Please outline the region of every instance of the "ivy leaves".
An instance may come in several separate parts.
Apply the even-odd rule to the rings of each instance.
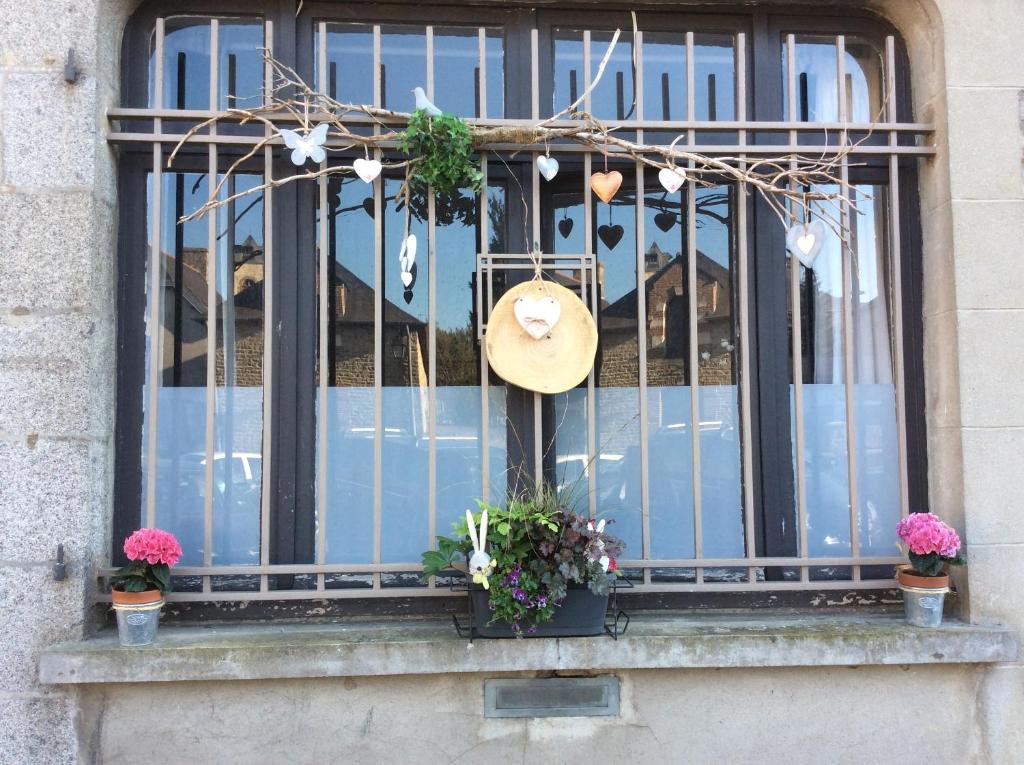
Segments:
[[[398,141],[398,146],[403,152],[416,158],[411,175],[414,184],[422,189],[431,186],[435,192],[442,194],[456,193],[461,187],[469,187],[475,194],[482,190],[483,176],[472,156],[473,144],[469,126],[458,117],[447,113],[431,118],[423,109],[417,109],[411,116],[407,128]]]

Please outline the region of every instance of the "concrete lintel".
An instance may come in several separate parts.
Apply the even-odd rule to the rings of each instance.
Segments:
[[[120,648],[113,633],[89,640],[54,645],[41,654],[40,683],[57,684],[230,680],[563,670],[570,671],[636,669],[883,665],[1004,662],[1017,660],[1018,634],[1007,628],[970,626],[951,620],[935,631],[908,627],[898,615],[636,615],[627,633],[616,641],[609,637],[511,640],[460,640],[449,622],[438,620],[308,625],[162,627],[156,645],[142,648]]]

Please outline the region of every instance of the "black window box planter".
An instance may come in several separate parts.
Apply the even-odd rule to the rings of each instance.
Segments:
[[[535,626],[537,630],[529,634],[527,625],[523,625],[523,637],[574,637],[593,636],[605,634],[606,616],[609,598],[608,593],[598,596],[585,587],[570,587],[561,606],[557,608],[551,620]],[[480,587],[471,587],[469,592],[471,624],[474,636],[486,638],[511,638],[516,636],[510,624],[505,621],[490,622],[493,613],[488,606],[488,592]]]

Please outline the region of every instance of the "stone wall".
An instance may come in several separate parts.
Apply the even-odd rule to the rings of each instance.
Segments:
[[[1024,664],[921,669],[741,670],[625,673],[627,712],[617,721],[486,722],[479,717],[479,690],[474,677],[176,684],[90,689],[82,693],[37,684],[36,661],[43,647],[89,634],[95,566],[107,557],[112,501],[116,277],[116,196],[113,153],[102,139],[107,107],[117,102],[120,31],[134,3],[129,0],[83,0],[58,7],[40,0],[0,1],[0,475],[0,763],[158,761],[295,761],[296,747],[308,745],[312,761],[329,761],[343,751],[353,762],[382,760],[386,740],[395,760],[587,760],[708,761],[728,747],[732,761],[838,762],[908,761],[923,753],[951,761],[1016,763],[1024,749]],[[1024,350],[1024,178],[1022,172],[1024,105],[1024,6],[1017,0],[869,0],[900,28],[910,48],[917,120],[936,122],[938,155],[921,168],[929,482],[932,507],[964,531],[972,564],[958,575],[960,611],[972,621],[1024,626],[1024,491],[1015,479],[1024,451],[1024,389],[1019,376]],[[927,721],[907,727],[906,700],[933,699]],[[55,583],[50,572],[57,543],[68,550],[68,579]],[[67,49],[74,48],[81,73],[75,85],[63,81]],[[126,741],[160,749],[125,750]]]

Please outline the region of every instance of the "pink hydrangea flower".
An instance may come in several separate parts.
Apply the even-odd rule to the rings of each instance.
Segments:
[[[161,563],[174,567],[182,555],[182,548],[173,534],[156,528],[144,528],[136,531],[126,538],[123,548],[125,553],[130,560],[148,562],[151,566]]]
[[[953,529],[932,513],[912,513],[897,524],[897,533],[913,554],[920,555],[934,553],[944,558],[954,558],[961,547],[961,541],[955,530]]]

